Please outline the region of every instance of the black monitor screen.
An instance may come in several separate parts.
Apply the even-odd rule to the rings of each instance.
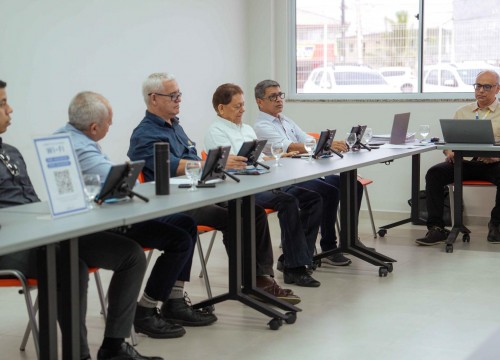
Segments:
[[[95,203],[101,204],[105,201],[113,199],[120,199],[126,197],[129,193],[125,190],[132,190],[135,185],[138,176],[144,166],[145,162],[143,159],[138,161],[128,162],[123,164],[113,165],[110,170],[99,193],[95,199]]]
[[[259,157],[263,150],[268,140],[254,140],[252,141],[244,142],[241,147],[237,155],[245,157],[248,159],[247,163],[252,166],[257,160],[258,162]]]
[[[325,156],[329,156],[332,154],[331,145],[335,136],[336,132],[336,130],[331,130],[327,129],[326,131],[322,131],[319,138],[314,154],[314,158],[319,158]]]
[[[200,182],[203,183],[209,180],[218,179],[225,179],[225,174],[221,171],[225,168],[228,158],[230,151],[230,146],[222,147],[210,149],[207,155]]]

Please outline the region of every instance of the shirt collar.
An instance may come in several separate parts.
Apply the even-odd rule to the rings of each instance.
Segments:
[[[171,125],[169,124],[163,119],[157,115],[153,113],[146,110],[146,114],[145,117],[151,120],[155,123],[160,126],[171,127]],[[177,117],[175,117],[171,119],[173,125],[174,123],[177,124],[179,123],[179,118]]]
[[[216,122],[218,122],[222,124],[227,127],[229,127],[232,129],[240,131],[244,123],[239,124],[239,125],[232,122],[219,116],[216,118]]]
[[[488,106],[486,107],[489,111],[494,112],[496,112],[495,111],[499,105],[499,100],[496,98],[494,102]],[[478,107],[477,107],[472,111],[475,112],[479,110],[481,109]],[[476,104],[477,106],[477,101]]]
[[[285,118],[281,113],[277,115],[279,116],[277,117],[276,117],[267,113],[260,111],[259,112],[259,117],[265,120],[272,121],[276,119],[280,120],[284,120]]]

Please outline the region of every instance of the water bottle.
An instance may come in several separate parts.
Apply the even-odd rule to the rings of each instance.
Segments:
[[[156,195],[168,195],[169,193],[170,164],[169,153],[169,143],[155,143],[154,146],[155,153],[154,157],[155,177]]]

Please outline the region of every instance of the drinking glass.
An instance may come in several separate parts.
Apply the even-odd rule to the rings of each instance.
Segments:
[[[372,128],[366,128],[364,134],[363,139],[365,144],[369,144],[373,136],[373,132]]]
[[[283,166],[280,162],[280,159],[282,155],[284,152],[284,144],[281,142],[277,142],[272,144],[271,149],[272,154],[275,158],[276,161],[274,166],[276,167]]]
[[[309,156],[308,161],[310,163],[312,163],[312,156],[316,147],[316,140],[313,138],[308,138],[304,143],[305,150],[306,150]]]
[[[99,174],[86,174],[84,175],[83,176],[83,180],[85,188],[85,192],[87,197],[87,203],[88,201],[87,207],[90,209],[94,208],[93,203],[96,196],[99,192],[101,188],[101,183]]]
[[[349,133],[347,137],[346,142],[347,143],[349,147],[349,151],[352,151],[352,148],[355,143],[356,143],[357,139],[357,134],[355,133]]]
[[[200,161],[187,161],[185,165],[185,173],[186,177],[190,180],[191,183],[191,187],[187,190],[190,191],[196,191],[197,189],[196,184],[197,184],[201,177],[202,170],[202,166]]]
[[[421,142],[426,142],[426,139],[429,134],[430,130],[430,126],[428,125],[420,125],[419,128],[419,133],[422,139],[421,138]]]

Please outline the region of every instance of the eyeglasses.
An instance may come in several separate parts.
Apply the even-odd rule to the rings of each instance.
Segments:
[[[18,176],[20,172],[19,171],[18,167],[16,164],[10,163],[10,156],[7,154],[6,154],[4,150],[1,150],[0,153],[0,159],[7,168],[12,175],[14,176]]]
[[[484,90],[485,91],[490,91],[493,87],[498,86],[498,84],[492,85],[488,84],[484,84],[474,83],[473,86],[475,90],[480,90],[482,87]]]
[[[261,99],[266,99],[270,101],[275,101],[279,98],[284,99],[285,97],[285,93],[279,92],[281,93],[271,95],[267,97]]]
[[[168,94],[154,93],[149,93],[148,96],[152,96],[150,95],[154,94],[158,96],[160,96],[171,97],[169,98],[173,101],[177,101],[182,95],[182,93],[181,92],[177,92],[175,93]]]

